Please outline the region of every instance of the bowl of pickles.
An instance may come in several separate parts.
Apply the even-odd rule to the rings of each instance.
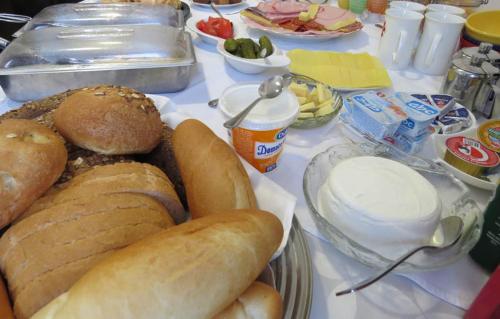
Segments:
[[[243,73],[250,74],[255,74],[263,72],[270,68],[278,68],[287,67],[290,63],[290,59],[285,55],[281,54],[281,51],[274,45],[271,42],[267,36],[263,36],[256,40],[246,38],[228,39],[224,41],[219,41],[217,48],[218,52],[223,56],[228,64],[235,69]]]
[[[325,84],[309,79],[305,79],[294,77],[288,89],[295,94],[299,103],[299,113],[298,117],[291,127],[301,129],[307,129],[319,127],[324,125],[331,121],[340,111],[343,105],[342,98],[338,92],[333,88]]]

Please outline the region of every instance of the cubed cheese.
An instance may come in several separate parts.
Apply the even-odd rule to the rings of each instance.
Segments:
[[[302,112],[313,112],[317,110],[319,108],[312,102],[311,102],[304,104],[299,107],[301,113]]]
[[[314,113],[310,112],[300,112],[298,118],[299,119],[303,119],[312,118],[314,117]]]
[[[294,82],[292,82],[289,87],[289,88],[296,96],[301,97],[306,97],[308,94],[308,88],[306,84],[298,84]]]
[[[302,105],[306,103],[307,103],[307,98],[305,97],[298,96],[297,99],[300,105]]]
[[[324,116],[330,114],[334,112],[333,106],[331,104],[324,106],[317,110],[314,114],[314,116]]]

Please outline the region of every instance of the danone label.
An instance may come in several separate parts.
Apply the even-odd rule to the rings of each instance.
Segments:
[[[251,130],[237,127],[237,128],[232,129],[231,134],[232,142],[238,154],[239,154],[253,166],[263,173],[268,172],[276,168],[278,159],[283,149],[283,146],[287,132],[287,128],[282,128],[273,130],[259,131]]]

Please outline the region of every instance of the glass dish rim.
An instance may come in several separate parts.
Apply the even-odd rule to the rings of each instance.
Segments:
[[[371,256],[384,263],[387,264],[393,261],[365,247],[349,237],[328,221],[317,211],[307,190],[310,182],[307,177],[310,171],[319,158],[327,155],[340,146],[345,146],[356,147],[362,151],[362,145],[370,145],[376,148],[382,148],[386,150],[398,153],[398,155],[423,160],[432,167],[428,172],[433,173],[446,175],[450,180],[462,189],[462,199],[456,203],[473,204],[480,211],[479,206],[475,200],[471,198],[470,191],[465,184],[439,165],[426,159],[407,154],[386,144],[374,141],[366,140],[360,143],[348,142],[331,146],[315,155],[308,164],[304,172],[303,179],[303,191],[305,200],[310,213],[316,226],[321,223],[345,240],[350,247],[356,250]],[[447,266],[455,262],[466,254],[461,251],[448,258],[438,264],[432,264],[428,266],[424,266],[412,263],[407,261],[403,263],[401,268],[395,270],[396,273],[411,273],[434,270]],[[479,236],[476,238],[472,237],[474,228],[482,228],[483,220],[482,214],[480,212],[474,215],[475,218],[470,227],[469,231],[465,232],[466,240],[460,239],[462,243],[461,249],[471,240],[478,241]],[[324,236],[326,240],[345,255],[350,257],[367,266],[374,268],[379,268],[382,266],[374,264],[345,251],[345,249],[323,234],[322,227],[318,227],[319,232]]]

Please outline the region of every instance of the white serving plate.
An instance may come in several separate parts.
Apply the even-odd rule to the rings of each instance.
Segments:
[[[240,6],[244,4],[246,5],[246,0],[241,0],[241,2],[232,4],[214,4],[215,7],[220,8],[232,8]],[[192,5],[208,8],[212,7],[209,5],[211,4],[200,3],[196,2],[191,0],[190,3]]]
[[[242,20],[247,26],[250,29],[261,31],[280,38],[294,40],[307,41],[318,42],[325,41],[336,38],[348,36],[362,30],[362,28],[348,33],[332,32],[326,32],[323,34],[305,34],[298,32],[288,31],[282,28],[277,28],[267,27],[259,24],[243,16],[240,16]]]
[[[210,44],[215,45],[220,41],[224,41],[224,39],[214,36],[208,34],[203,32],[197,28],[196,24],[200,19],[196,20],[195,18],[189,18],[186,22],[186,27],[191,31],[197,34],[203,42]],[[235,23],[233,23],[233,37],[236,38],[238,33],[237,27]]]
[[[456,168],[448,163],[444,160],[444,156],[446,152],[446,147],[445,143],[446,139],[455,136],[464,136],[471,137],[477,139],[476,134],[477,125],[470,126],[470,128],[458,133],[450,134],[432,134],[431,139],[437,157],[439,157],[434,161],[443,166],[448,170],[456,177],[462,181],[466,183],[475,187],[487,190],[493,191],[497,188],[497,184],[493,182],[484,180],[470,175]]]
[[[255,74],[260,73],[272,68],[276,68],[287,67],[291,61],[286,55],[282,54],[280,50],[273,44],[274,52],[265,59],[261,58],[257,59],[247,59],[236,56],[228,52],[224,48],[224,41],[219,41],[217,45],[217,50],[225,59],[227,63],[237,70],[243,73],[250,74]]]

